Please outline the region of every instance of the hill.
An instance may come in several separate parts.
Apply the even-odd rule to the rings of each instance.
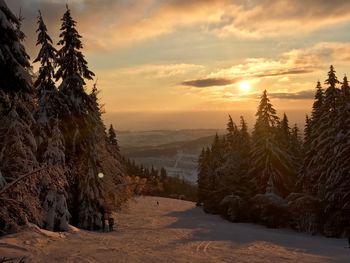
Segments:
[[[128,146],[121,147],[122,154],[127,157],[134,160],[138,164],[142,164],[147,167],[155,166],[157,168],[165,167],[169,176],[176,176],[183,177],[192,182],[196,182],[197,178],[197,171],[198,157],[203,147],[209,146],[213,141],[215,131],[211,135],[190,140],[175,142],[153,146],[126,147]]]

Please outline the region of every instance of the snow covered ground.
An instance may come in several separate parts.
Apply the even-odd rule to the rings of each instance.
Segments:
[[[311,236],[287,230],[268,229],[264,227],[250,224],[237,224],[229,223],[217,216],[205,214],[202,210],[190,202],[163,198],[149,197],[140,197],[130,202],[129,209],[115,216],[117,220],[118,228],[115,232],[107,233],[82,231],[73,228],[67,233],[54,233],[38,229],[33,225],[23,232],[0,238],[0,258],[5,256],[15,258],[25,257],[27,262],[188,262],[330,262],[350,262],[350,249],[345,248],[346,244],[345,239],[332,239],[316,236]],[[157,199],[161,205],[156,205]]]

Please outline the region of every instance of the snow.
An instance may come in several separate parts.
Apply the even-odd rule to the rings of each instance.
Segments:
[[[350,250],[345,247],[346,243],[344,239],[334,239],[297,233],[287,230],[268,229],[263,227],[250,224],[234,224],[226,221],[217,216],[205,214],[201,208],[197,208],[194,203],[185,201],[154,197],[140,197],[130,202],[129,209],[115,215],[117,231],[105,233],[84,231],[70,226],[70,231],[63,233],[54,233],[40,229],[34,226],[27,227],[23,232],[0,238],[0,255],[13,258],[24,256],[30,261],[46,262],[49,257],[51,262],[195,262],[350,262]],[[155,204],[159,200],[159,207]]]

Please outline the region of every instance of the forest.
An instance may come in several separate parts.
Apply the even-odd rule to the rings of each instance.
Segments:
[[[198,204],[202,205],[206,212],[220,214],[232,222],[252,222],[261,224],[271,227],[286,227],[314,234],[318,233],[331,237],[337,237],[349,234],[350,210],[350,161],[350,87],[346,76],[339,82],[334,67],[330,66],[324,89],[319,81],[316,86],[314,102],[312,108],[311,116],[306,115],[306,120],[302,135],[300,128],[295,124],[291,128],[285,113],[281,119],[270,101],[266,89],[263,93],[256,114],[256,120],[251,135],[243,116],[237,126],[230,116],[227,125],[227,134],[222,137],[216,136],[211,146],[203,150],[199,158],[198,191]]]

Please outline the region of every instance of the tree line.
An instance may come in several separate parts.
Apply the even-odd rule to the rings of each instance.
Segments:
[[[315,97],[312,109],[311,116],[306,115],[303,137],[296,124],[290,127],[287,115],[279,118],[276,111],[271,103],[265,90],[262,95],[256,114],[256,121],[251,134],[242,116],[238,127],[230,116],[227,126],[227,134],[221,137],[216,136],[211,146],[203,150],[199,158],[198,175],[198,203],[203,206],[205,211],[212,213],[219,213],[232,221],[254,222],[264,224],[270,227],[288,227],[312,233],[319,233],[329,236],[340,236],[349,231],[350,220],[350,89],[346,75],[342,81],[338,80],[333,66],[330,66],[324,89],[319,81],[316,86]]]
[[[161,169],[159,170],[153,167],[149,168],[136,164],[135,161],[129,159],[123,158],[123,162],[125,169],[126,174],[127,174],[131,181],[135,183],[134,193],[164,197],[180,199],[191,201],[197,201],[197,194],[196,196],[197,189],[195,185],[188,181],[183,178],[169,176],[165,168],[161,167]]]
[[[113,127],[107,132],[101,116],[102,112],[98,97],[99,92],[96,83],[90,92],[86,91],[86,81],[93,79],[94,73],[88,68],[88,64],[82,52],[83,48],[81,37],[76,28],[77,23],[72,17],[68,6],[61,20],[61,26],[58,44],[54,45],[40,11],[38,15],[37,44],[40,50],[33,62],[39,65],[39,72],[34,75],[30,59],[22,43],[25,37],[21,29],[22,20],[14,15],[3,0],[0,3],[0,143],[0,190],[4,188],[25,174],[33,172],[40,168],[37,173],[16,184],[0,196],[0,235],[16,231],[20,226],[30,222],[50,230],[68,230],[68,222],[83,229],[99,229],[101,225],[101,215],[118,207],[130,196],[127,189],[118,185],[126,184],[118,145]]]

